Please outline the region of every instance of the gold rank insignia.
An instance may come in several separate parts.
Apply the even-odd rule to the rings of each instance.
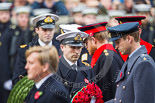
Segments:
[[[147,60],[144,56],[143,60]]]
[[[24,48],[28,45],[20,45],[20,48]]]
[[[49,16],[47,16],[44,20],[45,23],[52,23],[53,21],[53,19]]]
[[[80,34],[76,34],[78,35],[73,39],[76,41],[82,41],[82,36],[81,38]]]

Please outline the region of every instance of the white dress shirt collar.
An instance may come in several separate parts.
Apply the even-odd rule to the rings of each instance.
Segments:
[[[54,74],[52,73],[48,75],[42,79],[37,83],[35,83],[36,88],[39,89],[44,82],[51,76]]]
[[[38,41],[41,47],[45,46],[46,44],[39,39],[38,40]],[[49,42],[48,46],[52,46],[52,41],[50,41],[50,44]]]
[[[129,56],[129,58],[139,49],[142,47],[140,45],[140,47],[133,51]]]

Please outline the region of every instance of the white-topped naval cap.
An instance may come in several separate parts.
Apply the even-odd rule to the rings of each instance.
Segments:
[[[124,10],[109,10],[108,13],[109,18],[110,17],[114,17],[125,16],[126,15],[126,11]]]
[[[83,38],[87,38],[88,36],[89,35],[84,32],[79,31],[78,33],[78,31],[74,32],[75,31],[71,31],[69,32],[68,32],[61,34],[55,38],[60,41],[67,38],[72,38],[77,36],[78,35],[79,35]]]
[[[75,24],[63,24],[59,25],[59,26],[61,30],[61,33],[64,33],[72,31],[76,32],[80,32],[81,31],[77,28],[80,27],[81,27],[81,25]]]
[[[0,11],[5,10],[10,10],[12,5],[12,3],[0,3]]]
[[[32,23],[34,26],[38,26],[36,25],[37,23],[38,22],[47,18],[47,22],[47,24],[52,23],[53,23],[54,26],[56,21],[57,22],[59,20],[59,16],[55,15],[56,14],[46,13],[48,14],[43,14],[35,17],[32,19]],[[44,20],[42,24],[46,24],[46,20],[45,22]],[[50,17],[48,18],[46,17]],[[48,21],[49,21],[49,22],[48,23]]]
[[[134,8],[136,12],[149,12],[150,11],[151,5],[145,4],[136,4],[138,5],[134,5],[133,8]]]
[[[85,8],[84,10],[83,8],[82,14],[85,15],[90,14],[97,15],[98,13],[98,9],[96,8]]]
[[[18,7],[15,7],[14,9],[16,14],[25,13],[30,13],[32,9],[30,6],[22,6]]]

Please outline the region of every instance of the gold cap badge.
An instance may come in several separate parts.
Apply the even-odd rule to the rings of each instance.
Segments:
[[[82,36],[81,38],[80,34],[76,34],[78,35],[73,39],[76,41],[82,41]]]
[[[52,23],[53,21],[53,19],[49,16],[47,16],[44,20],[45,23]]]

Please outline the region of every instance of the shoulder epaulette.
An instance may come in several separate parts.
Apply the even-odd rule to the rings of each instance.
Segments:
[[[24,48],[28,45],[24,44],[26,45],[20,45],[20,48]]]
[[[82,53],[81,60],[82,62],[88,60],[88,53],[84,53],[83,55]]]
[[[143,54],[139,57],[143,60],[149,60],[149,58],[148,54]]]

